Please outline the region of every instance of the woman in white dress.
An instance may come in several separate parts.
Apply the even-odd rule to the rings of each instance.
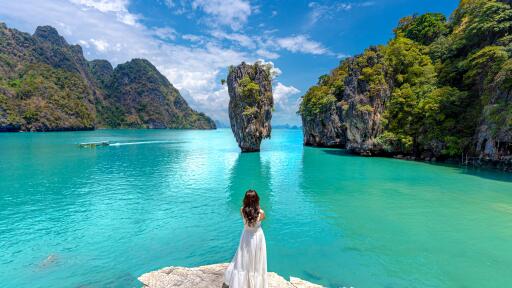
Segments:
[[[265,218],[265,214],[259,205],[259,197],[256,191],[252,190],[248,190],[245,195],[241,209],[241,214],[244,224],[244,229],[240,239],[239,246],[233,259],[229,265],[225,273],[225,283],[231,288],[268,288],[267,277],[267,264],[265,236],[261,227],[261,223]]]

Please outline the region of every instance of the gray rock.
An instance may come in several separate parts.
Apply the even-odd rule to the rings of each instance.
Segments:
[[[310,146],[331,147],[346,147],[346,130],[342,126],[336,106],[333,105],[332,107],[317,117],[313,118],[309,118],[302,116],[304,141],[304,145]]]
[[[392,84],[387,76],[388,72],[384,65],[378,65],[384,63],[383,55],[378,48],[372,47],[371,50],[376,53],[371,57],[367,57],[366,62],[359,61],[358,56],[346,60],[349,73],[344,82],[345,89],[336,95],[337,100],[335,105],[313,118],[302,117],[304,129],[304,144],[313,146],[340,147],[362,155],[371,155],[384,149],[375,141],[383,131],[382,117],[385,107],[385,103],[389,100]],[[386,80],[372,87],[361,76],[364,67],[371,67]]]
[[[494,82],[489,92],[491,96],[488,103],[483,109],[480,123],[477,129],[476,136],[476,151],[478,156],[485,161],[494,161],[503,162],[500,164],[510,167],[508,163],[508,157],[512,156],[512,112],[512,92],[502,82],[506,79],[510,79],[511,74],[500,72],[496,78],[500,80]]]
[[[270,138],[271,130],[271,122],[273,103],[272,90],[271,67],[257,62],[251,66],[243,62],[235,67],[230,67],[227,82],[230,99],[229,106],[229,116],[232,130],[238,144],[243,152],[252,152],[260,150],[261,141],[266,138]]]
[[[143,284],[143,288],[216,288],[227,287],[223,282],[224,273],[228,265],[227,263],[222,263],[191,268],[181,267],[169,267],[144,274],[137,279]],[[322,286],[314,284],[298,278],[292,277],[289,282],[282,277],[272,272],[268,273],[269,288],[321,288]]]

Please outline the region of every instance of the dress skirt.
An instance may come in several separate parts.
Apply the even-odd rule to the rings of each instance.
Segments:
[[[254,227],[245,226],[240,241],[239,246],[233,259],[229,265],[225,273],[225,283],[231,288],[268,288],[267,273],[267,266],[266,243],[264,234],[259,222],[259,220]]]

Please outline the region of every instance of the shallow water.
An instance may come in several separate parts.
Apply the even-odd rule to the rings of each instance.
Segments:
[[[263,225],[267,241],[269,269],[285,276],[293,275],[331,287],[510,287],[512,280],[512,175],[495,171],[475,170],[392,159],[351,156],[340,150],[302,147],[301,130],[273,130],[272,140],[264,142],[261,153],[240,154],[230,130],[220,129],[214,131],[126,130],[50,133],[28,133],[0,134],[0,282],[5,287],[139,287],[136,277],[145,272],[169,265],[193,266],[229,261],[235,251],[242,227],[238,212],[243,192],[249,188],[257,189],[268,218]],[[121,145],[95,148],[78,148],[78,142],[110,141]]]

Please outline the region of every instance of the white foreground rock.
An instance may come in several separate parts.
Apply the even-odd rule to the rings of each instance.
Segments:
[[[224,263],[191,268],[181,267],[168,267],[155,271],[144,274],[137,279],[143,284],[143,288],[216,288],[228,287],[223,284],[223,276],[228,264]],[[268,272],[269,288],[321,288],[322,286],[314,284],[298,278],[292,277],[290,282],[273,272]]]

